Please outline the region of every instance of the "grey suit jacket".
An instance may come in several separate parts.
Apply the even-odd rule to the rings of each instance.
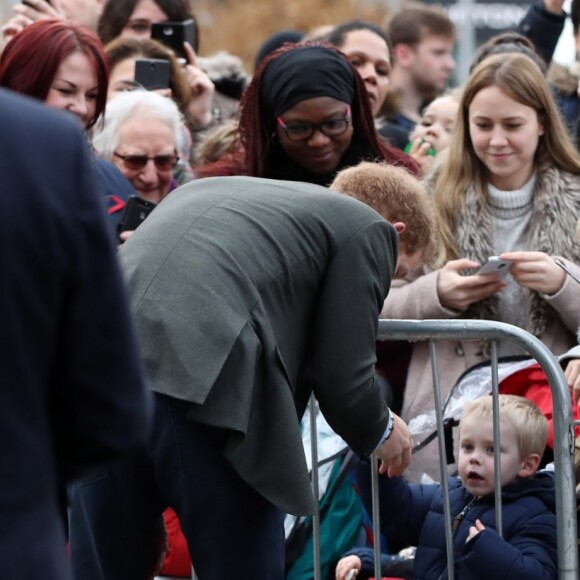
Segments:
[[[298,425],[312,391],[330,425],[359,453],[370,454],[386,428],[387,409],[374,378],[375,340],[378,318],[396,262],[397,236],[393,227],[365,204],[315,185],[244,177],[220,177],[194,181],[175,191],[159,206],[120,251],[146,364],[155,391],[192,402],[191,419],[231,431],[225,454],[240,476],[282,510],[297,514],[312,513],[314,505]]]

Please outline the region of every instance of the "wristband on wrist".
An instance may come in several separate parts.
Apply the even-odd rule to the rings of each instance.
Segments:
[[[393,413],[389,411],[389,418],[383,442],[388,440],[392,434],[394,427],[395,422]]]
[[[374,451],[376,451],[384,442],[388,440],[392,433],[394,429],[394,417],[393,413],[389,410],[389,416],[384,434],[377,445]]]

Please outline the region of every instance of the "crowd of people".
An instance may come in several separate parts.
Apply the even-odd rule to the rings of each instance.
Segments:
[[[182,577],[217,578],[285,578],[284,514],[305,516],[315,511],[299,424],[312,394],[329,425],[359,457],[355,475],[366,509],[370,509],[369,456],[380,458],[380,510],[388,544],[416,546],[415,576],[429,580],[446,576],[438,444],[424,444],[415,454],[409,422],[435,408],[428,344],[376,343],[378,319],[473,319],[505,322],[527,330],[561,359],[577,417],[580,397],[580,302],[575,277],[580,277],[580,72],[550,62],[566,17],[561,0],[543,0],[531,6],[517,31],[497,35],[478,48],[468,77],[452,88],[456,26],[440,7],[406,3],[385,24],[352,20],[309,31],[283,30],[264,40],[250,75],[235,55],[199,56],[199,28],[180,54],[150,36],[157,23],[196,20],[187,0],[25,0],[3,26],[0,65],[0,173],[15,190],[0,205],[6,246],[22,245],[20,261],[5,259],[13,273],[0,282],[6,363],[0,364],[6,407],[15,409],[2,438],[6,456],[20,467],[1,489],[0,513],[11,515],[0,535],[0,570],[15,570],[10,577],[87,580],[143,580],[174,572],[169,564],[179,559]],[[490,396],[469,402],[455,434],[460,452],[449,465],[456,573],[461,577],[557,578],[553,476],[545,471],[549,411],[522,397],[500,396],[502,490],[507,534],[494,532],[494,472]],[[462,374],[491,357],[487,341],[445,341],[439,347],[442,394],[445,398]],[[356,545],[335,556],[331,573],[337,580],[374,575],[369,547]],[[125,216],[136,198],[155,208],[124,232]],[[506,263],[507,277],[478,271],[492,255]],[[43,473],[32,475],[21,456],[40,454]],[[580,1],[572,0],[571,17],[580,51]],[[21,425],[37,421],[40,444],[26,438]],[[26,156],[3,135],[32,139]],[[523,354],[509,342],[499,341],[500,358]],[[140,63],[161,74],[150,87]],[[51,542],[29,531],[40,521]],[[39,544],[33,558],[26,555],[31,540]],[[396,559],[385,553],[385,570]],[[26,416],[35,388],[38,399]]]

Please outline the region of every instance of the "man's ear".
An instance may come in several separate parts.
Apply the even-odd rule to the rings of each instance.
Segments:
[[[393,226],[399,235],[403,233],[406,229],[406,225],[402,222],[396,222],[392,223]]]
[[[413,55],[413,50],[411,46],[403,43],[399,43],[393,47],[393,53],[394,61],[396,64],[404,67],[408,65]]]
[[[533,453],[523,460],[521,466],[518,476],[524,478],[532,476],[537,470],[539,466],[541,458],[539,454]]]

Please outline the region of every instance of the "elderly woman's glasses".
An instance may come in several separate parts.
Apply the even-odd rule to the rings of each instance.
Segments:
[[[330,119],[321,123],[315,124],[308,123],[292,124],[287,125],[279,115],[277,118],[277,122],[284,131],[289,140],[294,141],[301,141],[310,139],[316,130],[320,131],[321,133],[330,138],[339,136],[346,132],[351,121],[351,109],[347,107],[344,116],[339,118]]]
[[[173,169],[176,165],[179,158],[176,154],[172,154],[149,156],[136,154],[130,155],[124,155],[114,152],[114,156],[121,158],[126,168],[133,171],[138,171],[143,169],[147,164],[149,160],[153,160],[157,170],[162,171],[168,171]]]

